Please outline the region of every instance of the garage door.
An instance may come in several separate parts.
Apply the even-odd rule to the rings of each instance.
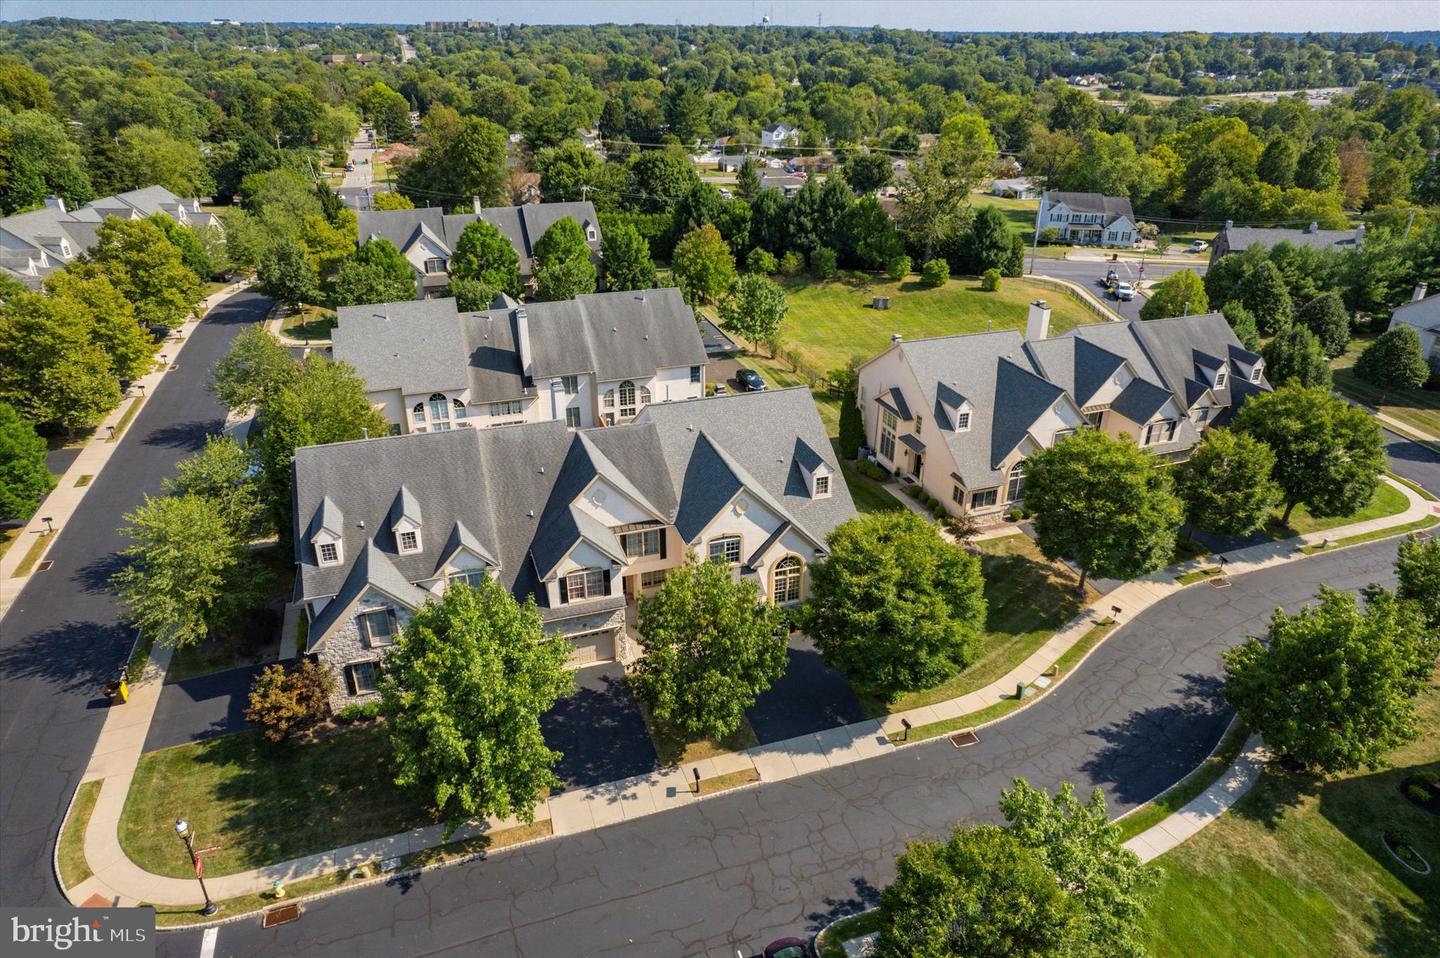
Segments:
[[[572,651],[568,664],[572,669],[595,664],[615,661],[617,630],[611,629],[604,631],[570,637]]]

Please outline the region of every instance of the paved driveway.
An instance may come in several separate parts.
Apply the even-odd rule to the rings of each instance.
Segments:
[[[1396,434],[1386,431],[1384,436],[1390,469],[1397,474],[1421,485],[1436,495],[1440,495],[1440,454]]]
[[[253,920],[221,927],[216,955],[361,958],[368,955],[533,958],[633,958],[751,954],[770,939],[811,930],[830,917],[873,903],[894,874],[894,858],[912,838],[942,835],[956,820],[998,822],[997,795],[1017,775],[1047,790],[1071,780],[1082,795],[1099,786],[1113,815],[1142,803],[1195,767],[1217,742],[1230,716],[1217,694],[1220,652],[1263,626],[1277,604],[1291,610],[1311,600],[1321,582],[1351,590],[1373,581],[1393,585],[1394,541],[1320,555],[1236,578],[1232,589],[1190,588],[1167,598],[1115,631],[1068,680],[1029,708],[983,731],[976,746],[956,750],[943,738],[874,759],[722,796],[680,809],[546,842],[388,886],[374,886],[310,903],[302,921],[266,931]],[[201,950],[199,931],[161,935],[161,955],[191,958]]]
[[[849,684],[841,673],[824,664],[810,637],[798,632],[790,636],[786,673],[746,712],[760,742],[766,744],[861,721],[866,717]]]
[[[240,731],[250,727],[243,715],[254,679],[270,662],[234,668],[165,685],[162,689],[143,750],[147,752]]]
[[[653,745],[641,714],[630,695],[622,667],[617,662],[583,668],[574,673],[576,690],[541,718],[542,731],[549,747],[564,754],[555,771],[566,787],[588,787],[654,771],[658,765]]]
[[[271,301],[253,292],[241,292],[214,308],[192,333],[179,365],[151,393],[49,553],[54,566],[29,580],[0,624],[0,788],[0,901],[11,906],[62,904],[51,866],[53,841],[72,794],[89,759],[106,712],[99,689],[126,659],[134,633],[121,622],[114,597],[107,587],[108,577],[120,566],[116,553],[128,543],[117,531],[124,515],[140,504],[145,494],[160,495],[162,480],[173,473],[175,462],[199,450],[206,434],[220,432],[225,410],[204,388],[210,366],[223,355],[235,333],[264,318]]]

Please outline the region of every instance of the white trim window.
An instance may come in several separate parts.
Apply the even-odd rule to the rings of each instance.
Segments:
[[[1174,440],[1178,424],[1177,420],[1168,419],[1157,421],[1147,424],[1142,445],[1146,446],[1167,443]]]
[[[446,431],[451,428],[450,417],[451,403],[443,393],[435,393],[430,396],[428,402],[428,413],[432,426],[432,431]]]
[[[572,428],[580,428],[582,424],[582,417],[581,410],[576,407],[569,407],[565,409],[565,419],[567,427]]]
[[[489,412],[492,417],[498,417],[520,415],[523,413],[523,403],[519,400],[512,400],[492,403],[491,402]]]
[[[567,575],[564,579],[563,586],[565,593],[564,602],[571,603],[601,597],[607,594],[606,585],[607,572],[599,569],[586,569]]]
[[[640,578],[640,587],[643,589],[649,589],[658,587],[662,585],[669,573],[669,569],[661,569],[659,570],[652,570],[641,573]]]
[[[1261,382],[1261,378],[1263,374],[1263,367],[1258,364],[1253,367],[1251,372],[1250,381],[1253,384],[1257,384]]]
[[[702,374],[702,366],[691,366],[689,370],[689,380],[691,384],[698,384],[701,382]]]
[[[358,617],[363,637],[367,646],[371,648],[387,647],[394,644],[397,622],[394,612],[388,608],[381,608],[361,612]]]
[[[895,455],[896,430],[898,425],[898,416],[890,410],[882,407],[881,414],[881,430],[878,445],[878,451],[881,456],[893,463]]]
[[[401,555],[415,553],[421,550],[419,530],[403,530],[398,533],[397,539],[398,543],[398,550]]]
[[[317,551],[317,561],[320,566],[331,566],[339,564],[343,558],[342,544],[338,541],[319,542],[316,547]]]
[[[1217,370],[1214,383],[1214,388],[1219,389],[1225,388],[1228,379],[1226,370],[1222,367]]]
[[[427,274],[437,274],[446,272],[446,260],[442,257],[427,257],[424,263],[424,272]]]
[[[971,415],[970,411],[957,412],[955,428],[956,431],[968,431],[970,427]]]
[[[622,547],[627,558],[631,559],[662,555],[664,530],[658,528],[622,534],[621,539]]]
[[[831,476],[827,475],[818,475],[814,477],[814,498],[828,497],[830,493]]]
[[[619,415],[622,420],[632,418],[637,414],[636,399],[636,387],[634,381],[626,380],[619,384]]]
[[[489,577],[485,569],[476,568],[451,572],[447,577],[447,585],[462,584],[477,588]]]
[[[800,601],[802,588],[803,562],[798,556],[788,555],[777,562],[773,572],[772,593],[772,600],[777,604]]]
[[[579,390],[579,379],[578,375],[561,376],[561,388],[563,393],[567,395],[575,395]]]
[[[365,661],[348,664],[345,668],[350,689],[352,695],[359,695],[372,694],[378,692],[379,663],[375,661]]]
[[[988,489],[980,490],[971,493],[970,499],[970,509],[988,508],[997,505],[998,499],[998,487]]]
[[[1009,472],[1006,502],[1015,502],[1023,498],[1025,479],[1025,462],[1021,461],[1013,465]]]
[[[742,546],[741,537],[737,535],[717,537],[711,540],[708,545],[709,561],[732,565],[740,564]]]

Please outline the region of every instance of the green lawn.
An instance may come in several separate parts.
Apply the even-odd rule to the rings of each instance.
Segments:
[[[1199,796],[1224,774],[1237,757],[1249,733],[1244,724],[1237,720],[1232,724],[1210,756],[1197,768],[1180,781],[1150,802],[1138,807],[1117,822],[1123,840],[1127,840],[1151,828]]]
[[[970,196],[971,204],[976,207],[992,206],[1002,211],[1011,227],[1024,236],[1029,244],[1033,231],[1039,204],[1038,199],[1018,199],[998,197],[987,194],[976,193]]]
[[[1416,771],[1440,772],[1440,684],[1433,683],[1420,696],[1422,739],[1389,754],[1393,768],[1322,779],[1288,773],[1272,767],[1234,809],[1152,865],[1160,881],[1148,910],[1149,948],[1157,958],[1344,958],[1435,955],[1440,937],[1440,830],[1435,816],[1408,803],[1398,791],[1399,782]],[[1381,832],[1401,828],[1433,866],[1430,876],[1415,875],[1396,862],[1381,844]]]
[[[434,821],[416,801],[393,784],[389,747],[382,727],[344,731],[315,744],[271,746],[255,732],[242,732],[142,755],[120,820],[119,837],[125,852],[138,866],[161,875],[184,878],[194,874],[172,827],[177,816],[186,818],[195,830],[197,847],[219,846],[205,856],[208,874],[224,875],[391,834]]]
[[[1355,336],[1345,354],[1334,360],[1334,384],[1336,389],[1348,397],[1376,409],[1414,429],[1440,439],[1440,391],[1420,389],[1408,390],[1391,390],[1382,405],[1382,390],[1360,380],[1354,373],[1352,368],[1361,351],[1374,340],[1375,336]]]
[[[1084,601],[1075,591],[1075,577],[1064,567],[1048,562],[1028,536],[1018,534],[979,542],[988,608],[987,628],[982,637],[980,655],[971,666],[944,683],[928,689],[908,693],[889,703],[857,691],[862,705],[871,717],[946,701],[979,689],[1000,678],[1031,655],[1099,593],[1088,587]]]
[[[59,840],[58,859],[62,882],[67,889],[74,888],[93,874],[84,855],[84,836],[103,782],[97,779],[81,784],[76,791],[70,812]]]
[[[1291,514],[1288,528],[1280,523],[1281,509],[1277,511],[1265,528],[1266,532],[1275,540],[1322,531],[1342,526],[1385,517],[1403,512],[1409,507],[1409,501],[1404,494],[1390,485],[1382,482],[1371,502],[1364,508],[1348,516],[1319,518],[1312,515],[1304,505],[1298,505]]]
[[[983,292],[974,278],[951,279],[944,287],[928,290],[912,279],[899,284],[877,276],[862,284],[837,281],[820,282],[784,280],[790,313],[781,330],[786,348],[799,354],[806,364],[823,373],[844,366],[853,356],[869,359],[889,346],[892,334],[914,339],[983,331],[987,329],[1024,328],[1029,303],[1037,298],[1046,300],[1052,308],[1051,331],[1059,333],[1096,318],[1067,295],[1016,279],[1004,279],[1000,291]],[[890,308],[884,312],[870,308],[874,296],[889,296]]]
[[[317,305],[305,305],[300,312],[285,317],[281,324],[282,332],[291,337],[301,339],[329,339],[331,330],[336,326],[336,312]]]

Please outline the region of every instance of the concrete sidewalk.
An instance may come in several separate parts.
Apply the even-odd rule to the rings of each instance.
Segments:
[[[1155,825],[1124,843],[1125,847],[1135,852],[1143,862],[1149,862],[1183,843],[1228,810],[1255,784],[1271,755],[1257,733],[1248,737],[1235,761],[1222,777],[1189,803]]]
[[[550,820],[553,836],[571,835],[705,800],[691,791],[694,780],[754,770],[760,783],[775,782],[865,760],[903,746],[890,742],[906,719],[915,727],[965,716],[1013,697],[1017,684],[1033,682],[1118,605],[1122,622],[1181,588],[1176,576],[1207,566],[1206,560],[1193,560],[1121,586],[1080,613],[1024,662],[988,686],[949,701],[802,736],[590,788],[574,789],[544,800],[536,807],[536,821]],[[110,711],[83,781],[104,781],[85,834],[85,856],[95,876],[66,893],[77,904],[95,894],[125,904],[144,902],[167,905],[199,904],[197,885],[192,880],[168,878],[144,871],[126,857],[117,836],[121,813],[158,699],[170,653],[157,647],[128,704]],[[277,878],[289,882],[438,845],[441,826],[431,826],[209,880],[212,897],[221,899],[265,891]],[[1440,513],[1440,505],[1424,499],[1404,485],[1391,482],[1410,502],[1401,514],[1227,553],[1227,574],[1239,575],[1305,557],[1299,547],[1400,525]],[[1172,828],[1176,844],[1229,806],[1243,783],[1233,785],[1226,803],[1216,789],[1239,780],[1229,776],[1203,795],[1213,800],[1186,819],[1195,829]],[[464,828],[452,841],[514,826],[517,821],[489,819]],[[1158,837],[1142,833],[1155,855],[1164,850]],[[1262,756],[1247,743],[1245,753],[1258,766]],[[1072,666],[1051,688],[1077,670]]]
[[[17,539],[0,558],[0,618],[7,611],[28,581],[29,575],[17,577],[15,572],[39,540],[44,543],[31,571],[32,575],[90,489],[94,486],[106,464],[118,448],[123,434],[114,441],[109,440],[111,428],[117,426],[132,408],[153,393],[172,365],[181,361],[192,332],[201,320],[193,316],[178,328],[179,340],[166,340],[157,350],[157,364],[161,355],[167,358],[168,364],[134,381],[129,395],[105,417],[55,487],[40,505]],[[205,313],[230,296],[251,285],[252,280],[245,279],[216,292],[203,301]],[[54,534],[46,534],[45,516],[52,519]],[[75,485],[85,474],[93,477],[84,487]]]

